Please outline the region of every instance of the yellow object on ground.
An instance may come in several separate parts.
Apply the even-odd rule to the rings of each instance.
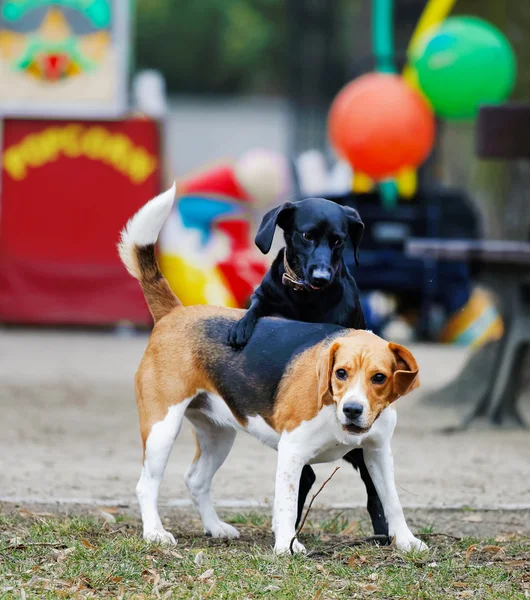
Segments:
[[[476,288],[465,306],[448,320],[440,335],[440,341],[475,348],[479,347],[489,341],[499,339],[504,334],[504,326],[502,318],[496,306],[491,293],[481,288]]]

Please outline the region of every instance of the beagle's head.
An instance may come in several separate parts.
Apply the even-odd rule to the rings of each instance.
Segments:
[[[410,392],[419,386],[418,366],[411,352],[401,345],[387,342],[370,332],[360,330],[343,337],[338,338],[322,348],[317,365],[318,391],[320,405],[332,402],[336,403],[337,417],[344,430],[354,434],[367,432],[382,411],[398,398]]]

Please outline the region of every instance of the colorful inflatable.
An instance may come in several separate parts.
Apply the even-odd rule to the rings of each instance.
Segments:
[[[456,345],[478,348],[487,342],[500,339],[504,331],[503,320],[497,308],[492,294],[487,290],[477,287],[472,293],[470,298],[464,307],[448,319],[440,334],[440,341],[444,343],[452,343]]]
[[[162,271],[173,289],[185,305],[196,304],[210,304],[243,308],[268,269],[269,263],[254,246],[252,222],[254,210],[272,204],[286,189],[284,165],[279,157],[255,151],[246,155],[234,165],[226,164],[214,167],[177,183],[177,197],[174,209],[161,233],[159,247],[159,259]]]

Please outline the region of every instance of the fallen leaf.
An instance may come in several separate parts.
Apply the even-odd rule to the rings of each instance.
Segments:
[[[473,552],[477,547],[476,543],[475,545],[471,545],[467,548],[465,556],[465,565],[466,567],[470,564],[469,563],[471,555]]]
[[[93,549],[95,546],[88,541],[89,540],[83,539],[82,538],[81,542],[84,546],[88,548]]]
[[[495,553],[504,552],[503,548],[499,546],[493,545],[487,545],[482,548],[482,551],[487,552]]]
[[[504,561],[503,564],[507,566],[514,567],[524,566],[528,564],[530,564],[529,561],[523,560],[507,560],[509,561]]]
[[[457,582],[453,582],[453,587],[460,588],[460,589],[467,588],[468,586],[468,584],[464,582],[460,582],[456,581]]]
[[[341,535],[350,535],[353,533],[357,532],[359,526],[359,522],[357,521],[352,521],[341,533]]]
[[[29,510],[23,509],[19,511],[19,513],[20,515],[26,517],[33,517],[35,516],[34,513],[30,512]]]
[[[53,554],[59,563],[64,561],[68,556],[70,554],[75,551],[76,547],[71,547],[61,551],[57,550],[53,550]]]
[[[170,554],[174,557],[178,559],[183,559],[183,556],[178,553],[175,551],[171,551]]]
[[[477,514],[471,514],[464,516],[461,520],[465,522],[475,523],[479,523],[483,522],[483,517]]]
[[[23,544],[22,539],[18,537],[13,537],[8,542],[10,546],[22,546]]]
[[[101,510],[99,512],[101,517],[105,520],[105,522],[112,524],[116,524],[116,519],[113,515],[108,512]]]
[[[281,589],[280,586],[274,585],[270,585],[266,587],[265,586],[264,591],[278,591]]]
[[[208,598],[212,595],[216,585],[216,581],[214,581],[209,589],[203,597],[204,599]]]
[[[321,598],[323,591],[322,587],[321,589],[317,590],[316,594],[315,595],[313,600],[319,600]]]
[[[204,553],[203,551],[199,551],[196,555],[194,561],[195,565],[200,566],[203,564],[204,560]]]
[[[512,538],[513,540],[513,535],[508,535],[503,534],[495,536],[495,540],[497,542],[509,542]]]
[[[363,584],[365,585],[361,585],[361,586],[364,591],[371,592],[377,592],[381,591],[381,587],[377,585],[373,584]]]
[[[124,600],[125,590],[124,586],[120,586],[119,588],[118,597],[117,595],[117,600]]]
[[[118,583],[122,581],[122,577],[117,576],[115,577],[111,577],[110,580],[116,583]]]
[[[209,569],[203,573],[198,577],[199,580],[203,580],[211,578],[214,574],[214,569],[210,568],[212,569]]]
[[[115,514],[119,512],[119,507],[115,506],[110,506],[108,507],[103,507],[102,506],[101,511],[111,514]]]

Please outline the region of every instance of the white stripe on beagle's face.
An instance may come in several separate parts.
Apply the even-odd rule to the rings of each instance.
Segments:
[[[322,402],[330,395],[336,405],[337,419],[345,431],[354,434],[364,433],[369,430],[381,412],[399,397],[419,386],[418,365],[410,352],[402,346],[385,341],[370,332],[359,331],[356,335],[340,338],[334,341],[322,352],[317,369],[319,381],[319,394]]]

